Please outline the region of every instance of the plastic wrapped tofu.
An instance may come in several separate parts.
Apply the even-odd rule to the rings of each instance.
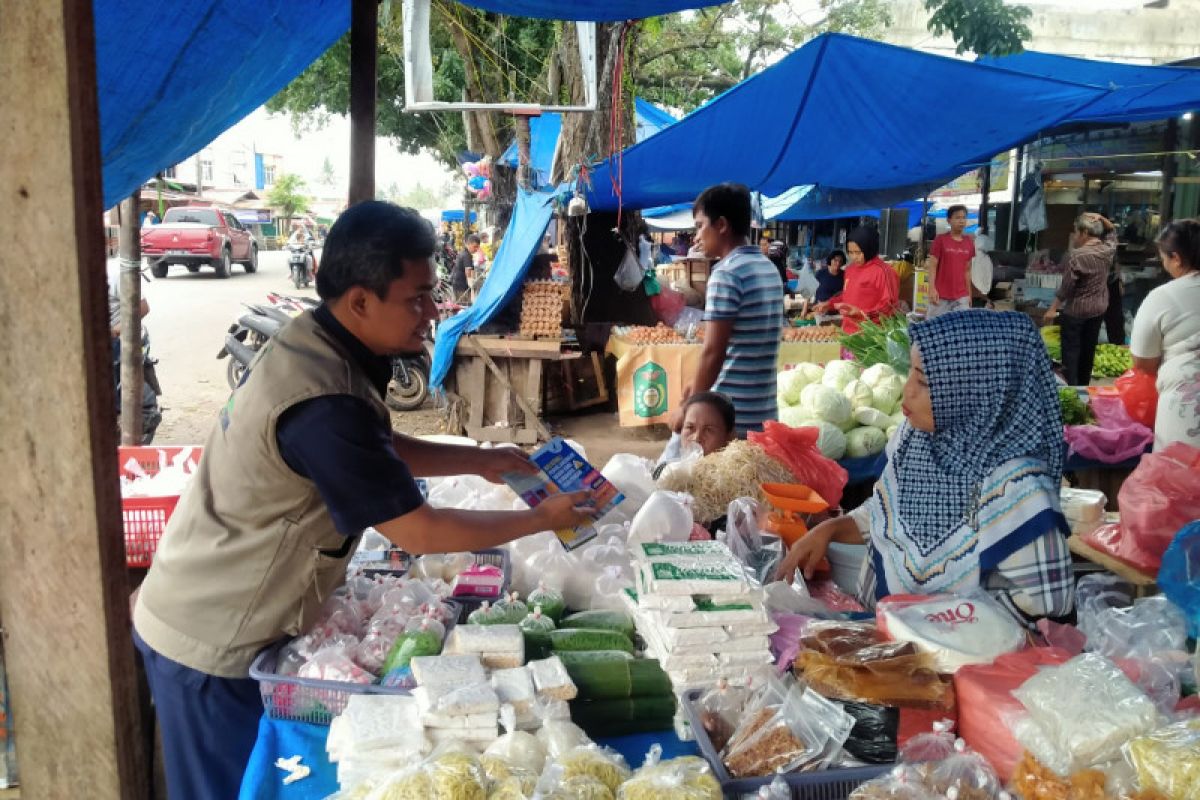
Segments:
[[[1136,686],[1113,663],[1098,655],[1084,653],[1059,666],[1044,668],[1012,693],[1028,711],[1028,718],[1021,717],[1009,723],[1017,740],[1041,762],[1064,776],[1080,770],[1110,761],[1120,756],[1122,744],[1153,730],[1158,724],[1158,713],[1152,700]]]
[[[1100,491],[1070,488],[1061,488],[1060,493],[1060,502],[1064,516],[1072,523],[1088,523],[1097,524],[1102,521],[1107,503],[1107,497]]]
[[[641,564],[639,587],[647,593],[672,596],[687,595],[711,595],[738,596],[750,594],[751,588],[743,568],[735,561],[726,562],[720,561],[702,562],[677,559],[673,561],[664,560]]]
[[[577,689],[562,661],[556,655],[545,659],[532,661],[527,665],[533,677],[534,685],[539,695],[544,698],[554,700],[573,700],[577,695]]]
[[[414,657],[410,665],[417,685],[429,687],[450,686],[461,686],[486,682],[486,675],[477,655],[443,655]]]
[[[473,625],[469,624],[456,626],[447,638],[444,652],[451,654],[476,654],[480,656],[484,666],[491,668],[509,668],[521,666],[524,661],[524,637],[519,627],[514,624],[484,625]]]
[[[770,622],[764,604],[758,602],[760,595],[748,594],[739,598],[718,600],[710,597],[689,598],[693,603],[693,610],[681,612],[649,612],[659,626],[670,628],[732,627],[744,625],[762,625]]]
[[[413,690],[413,695],[417,700],[421,714],[434,713],[451,716],[463,716],[489,714],[495,715],[499,708],[499,699],[490,684],[484,682],[462,686],[446,686],[432,687],[420,686]]]
[[[533,678],[529,669],[525,667],[495,670],[491,676],[491,683],[502,703],[510,704],[516,712],[521,713],[531,710],[536,698]]]

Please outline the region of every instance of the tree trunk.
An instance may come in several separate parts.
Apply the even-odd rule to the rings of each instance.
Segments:
[[[464,62],[466,75],[466,92],[468,100],[472,102],[487,102],[488,98],[482,96],[484,84],[474,57],[474,50],[465,32],[458,21],[447,17],[448,27],[456,50]],[[470,111],[466,113],[469,122],[474,124],[478,143],[486,155],[497,158],[502,152],[490,112],[480,112]]]
[[[573,323],[582,324],[593,321],[616,322],[646,322],[653,319],[648,299],[641,289],[628,293],[620,291],[613,279],[624,255],[626,245],[635,247],[641,219],[637,212],[623,211],[619,225],[615,214],[592,214],[587,217],[567,217],[564,227],[563,243],[572,283],[571,310]],[[592,114],[565,114],[554,171],[555,182],[569,179],[574,168],[598,156],[603,159],[612,155],[613,115],[614,102],[619,107],[621,116],[621,140],[615,144],[617,151],[633,143],[635,131],[632,95],[622,89],[618,97],[613,95],[614,76],[624,23],[598,25],[597,36],[598,81],[596,109]],[[584,79],[578,50],[573,35],[564,35],[561,56],[564,91],[570,104],[584,103]],[[637,30],[635,26],[625,34],[625,69],[633,62]],[[609,232],[619,227],[619,238]]]

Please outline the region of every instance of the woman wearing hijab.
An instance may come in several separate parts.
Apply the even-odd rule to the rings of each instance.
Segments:
[[[845,272],[845,288],[841,295],[832,299],[831,303],[842,317],[843,333],[850,334],[857,332],[862,322],[868,319],[876,322],[896,310],[899,300],[899,281],[897,273],[879,257],[879,237],[877,229],[871,226],[860,226],[849,234],[846,249],[849,259],[849,266]]]
[[[1073,604],[1072,568],[1066,537],[1069,529],[1058,504],[1064,452],[1056,385],[1045,349],[1032,322],[1022,313],[961,311],[912,326],[912,368],[902,397],[906,422],[889,445],[887,465],[869,501],[849,514],[820,524],[793,546],[780,570],[788,578],[798,567],[809,577],[832,541],[868,544],[857,594],[867,608],[888,594],[963,594],[981,586],[1020,619],[1068,614]]]

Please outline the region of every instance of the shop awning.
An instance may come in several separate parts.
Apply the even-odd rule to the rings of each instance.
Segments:
[[[549,19],[565,19],[579,21],[613,21],[642,19],[689,9],[694,9],[721,4],[728,0],[572,0],[568,3],[561,0],[461,0],[467,5],[502,14]]]
[[[635,101],[635,120],[636,124],[635,141],[640,142],[677,122],[677,118],[650,102],[638,97]]]
[[[1200,69],[1181,67],[1128,65],[1029,51],[1017,55],[981,59],[980,63],[1028,75],[1051,77],[1108,89],[1104,96],[1078,110],[1065,119],[1065,123],[1133,122],[1169,118],[1200,108]]]
[[[349,0],[195,0],[185,3],[146,3],[123,0],[93,0],[104,202],[106,209],[128,196],[157,172],[192,155],[283,88],[349,29]]]
[[[633,209],[689,201],[709,185],[732,179],[770,196],[810,183],[825,192],[890,192],[909,200],[990,160],[993,155],[1034,137],[1107,93],[1104,89],[947,58],[839,34],[819,36],[772,67],[758,73],[670,127],[624,151],[622,204]],[[589,203],[594,210],[614,210],[618,204],[612,166],[606,162],[595,170]],[[957,105],[952,125],[916,119],[912,110],[944,106],[946,86],[954,86],[956,96],[982,99]]]
[[[530,119],[530,152],[531,166],[536,176],[535,183],[539,186],[549,185],[556,150],[562,126],[562,115],[557,113],[546,113]],[[518,146],[515,139],[498,160],[511,167],[516,168],[519,162]]]

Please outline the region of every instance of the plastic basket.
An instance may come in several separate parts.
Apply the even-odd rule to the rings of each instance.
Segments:
[[[843,800],[860,785],[889,771],[895,765],[885,764],[852,768],[784,774],[783,778],[790,787],[793,800]],[[770,784],[775,776],[736,779],[731,777],[705,730],[697,704],[704,690],[694,689],[685,693],[682,699],[683,708],[701,753],[709,763],[726,797],[754,796],[760,788]]]
[[[156,497],[140,497],[122,498],[122,512],[127,566],[134,568],[149,568],[164,530],[179,500],[178,495]],[[120,446],[118,450],[118,466],[119,474],[126,477],[135,477],[136,473],[126,468],[127,462],[134,459],[145,474],[150,475],[158,474],[160,467],[160,457],[170,462],[182,453],[191,450],[186,460],[194,468],[198,465],[203,449],[199,446],[181,447]]]
[[[468,614],[486,602],[496,602],[508,592],[511,584],[511,561],[509,552],[504,549],[486,549],[472,552],[476,563],[498,567],[502,570],[502,581],[500,597],[465,596],[455,596],[450,599],[462,607],[464,613]],[[382,573],[405,575],[411,566],[413,556],[397,548],[374,554],[366,554],[356,553],[352,561],[352,566],[356,567],[369,576]]]
[[[332,719],[343,711],[350,696],[355,694],[408,695],[411,690],[372,684],[357,684],[276,674],[279,653],[291,640],[283,640],[265,649],[256,657],[249,669],[249,678],[258,681],[265,713],[274,718],[329,725]],[[445,600],[452,608],[451,620],[446,627],[447,636],[461,613],[461,605],[455,601]]]

